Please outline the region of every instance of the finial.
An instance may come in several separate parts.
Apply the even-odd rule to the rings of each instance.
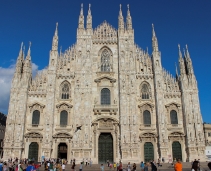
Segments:
[[[89,4],[89,10],[91,8],[91,4]]]
[[[155,35],[154,24],[152,22],[152,31],[153,37],[157,36]]]
[[[91,4],[89,4],[89,7],[88,14],[91,15]]]
[[[31,42],[29,40],[29,47],[28,51],[27,56],[30,56],[31,50],[30,51],[31,46]]]
[[[129,4],[127,5],[128,11],[128,16],[130,16]]]
[[[81,5],[81,10],[80,14],[83,15],[83,2]]]
[[[58,22],[56,22],[56,23],[55,36],[59,35],[58,34]]]
[[[21,42],[20,53],[19,51],[19,56],[21,56],[23,51],[23,42]]]
[[[129,11],[129,4],[127,4],[127,7]]]
[[[120,9],[121,11],[121,6],[122,6],[120,3]]]

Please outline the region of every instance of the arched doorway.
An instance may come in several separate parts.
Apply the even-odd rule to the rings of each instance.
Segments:
[[[150,142],[146,142],[144,145],[144,158],[145,162],[147,162],[151,160],[154,160],[154,151],[153,144]]]
[[[30,159],[34,161],[38,161],[38,154],[39,146],[37,142],[32,142],[29,146],[28,159]]]
[[[60,143],[58,146],[58,158],[63,159],[67,159],[67,148],[68,148],[66,143]]]
[[[106,163],[107,159],[108,160],[111,162],[113,162],[113,139],[111,134],[109,133],[101,133],[99,137],[98,144],[98,163]]]
[[[172,150],[173,160],[174,158],[182,160],[182,154],[181,145],[178,141],[174,141],[172,144]]]

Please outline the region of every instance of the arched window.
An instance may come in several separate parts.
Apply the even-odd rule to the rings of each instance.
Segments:
[[[143,113],[144,126],[145,125],[151,125],[151,115],[149,111],[147,110],[146,109]]]
[[[68,115],[67,111],[63,110],[62,112],[61,110],[60,117],[60,126],[66,126],[68,122]]]
[[[104,72],[110,72],[110,52],[106,49],[105,48],[102,52],[101,57],[101,71]]]
[[[69,83],[66,82],[62,84],[61,91],[61,99],[69,99],[70,93],[70,87]]]
[[[141,88],[141,93],[142,99],[149,99],[149,89],[147,85],[148,84],[143,84]]]
[[[103,88],[101,91],[101,105],[110,105],[110,90],[107,88]]]
[[[170,112],[171,124],[178,124],[178,120],[177,113],[175,110],[173,110]]]
[[[40,111],[36,110],[34,112],[33,110],[32,119],[32,125],[35,125],[33,126],[38,125],[39,125],[40,117]]]

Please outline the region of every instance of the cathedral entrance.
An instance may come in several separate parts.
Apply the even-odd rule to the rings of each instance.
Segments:
[[[37,142],[32,142],[29,146],[28,159],[30,159],[34,161],[38,161],[38,154],[39,146]]]
[[[174,141],[172,144],[172,151],[173,159],[176,159],[174,158],[182,160],[182,154],[181,145],[178,141]]]
[[[99,137],[98,144],[98,163],[106,163],[107,159],[108,160],[111,162],[113,162],[113,139],[111,134],[109,133],[101,133]]]
[[[149,162],[150,160],[154,160],[154,151],[153,144],[150,142],[146,142],[144,145],[144,158],[145,162]]]
[[[63,159],[67,159],[67,148],[68,148],[66,144],[67,143],[60,143],[58,146],[58,158]]]

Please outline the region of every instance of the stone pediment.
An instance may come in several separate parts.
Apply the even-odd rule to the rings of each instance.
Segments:
[[[169,135],[169,136],[173,137],[178,136],[185,136],[184,133],[180,132],[174,132]]]
[[[26,138],[43,138],[42,134],[41,134],[37,132],[30,132],[26,134],[23,136]]]
[[[103,117],[99,117],[92,122],[92,124],[96,123],[101,122],[101,121],[106,122],[118,123],[120,122],[116,119],[112,117],[101,116]]]
[[[165,105],[166,107],[167,108],[172,105],[175,105],[176,107],[180,107],[181,105],[175,102],[171,102],[171,103]]]
[[[42,104],[38,102],[35,102],[27,106],[30,108],[30,112],[32,112],[32,110],[38,110],[42,112],[45,106],[45,105]]]
[[[65,102],[62,102],[58,104],[57,103],[56,108],[59,110],[57,111],[65,110],[69,110],[74,106]]]
[[[108,76],[104,76],[100,77],[94,80],[95,82],[99,83],[103,80],[108,80],[112,83],[116,82],[116,79],[113,78]]]
[[[73,137],[73,136],[68,133],[61,132],[56,134],[55,135],[54,133],[53,138],[68,138],[69,139]]]
[[[151,106],[149,107],[154,108],[154,104],[147,102],[139,105],[137,106],[140,108],[142,108],[144,106]]]
[[[154,137],[152,138],[157,137],[157,135],[153,133],[147,132],[149,133],[144,133],[140,135],[140,138],[152,137]]]

